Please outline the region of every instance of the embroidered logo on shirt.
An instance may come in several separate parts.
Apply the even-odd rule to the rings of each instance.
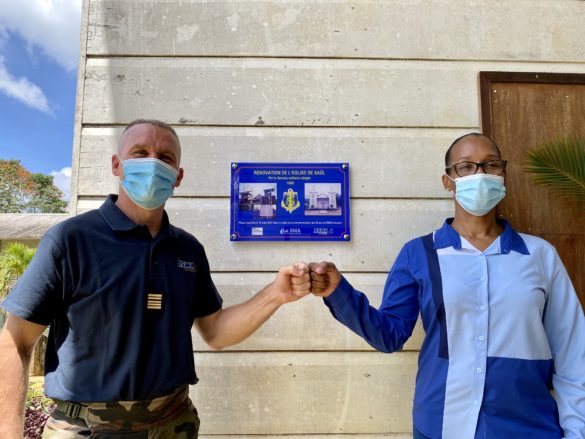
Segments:
[[[159,293],[149,293],[147,297],[147,309],[152,310],[162,310],[162,306],[163,294]]]
[[[196,266],[195,266],[194,262],[188,261],[183,261],[179,259],[177,259],[177,266],[185,271],[195,273],[196,271]]]

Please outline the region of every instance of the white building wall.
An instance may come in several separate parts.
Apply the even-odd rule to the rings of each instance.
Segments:
[[[466,132],[480,130],[478,71],[585,72],[585,2],[577,0],[271,0],[166,0],[85,0],[75,135],[73,205],[77,213],[97,206],[118,187],[110,171],[110,159],[122,127],[135,118],[158,118],[174,125],[182,141],[185,180],[167,206],[172,221],[197,236],[205,245],[216,283],[228,306],[245,300],[269,281],[279,266],[294,261],[333,260],[355,286],[369,294],[373,304],[379,304],[386,274],[403,242],[439,227],[453,207],[440,182],[444,152],[453,139]],[[333,320],[319,299],[311,297],[281,309],[265,326],[243,344],[222,352],[212,352],[195,336],[196,362],[201,381],[191,391],[202,420],[201,434],[216,437],[301,435],[305,438],[332,438],[342,434],[364,439],[377,435],[407,438],[411,431],[410,414],[417,355],[422,336],[420,327],[403,352],[387,355],[373,352],[367,344]],[[235,161],[348,162],[351,167],[351,243],[229,242],[230,163]]]

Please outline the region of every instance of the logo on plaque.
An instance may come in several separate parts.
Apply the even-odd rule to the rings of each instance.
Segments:
[[[299,207],[300,203],[298,197],[298,193],[289,188],[286,192],[283,193],[283,198],[281,202],[281,206],[287,211],[291,213]]]

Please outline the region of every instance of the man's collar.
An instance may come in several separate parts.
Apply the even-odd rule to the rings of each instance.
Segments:
[[[100,206],[99,210],[106,223],[115,231],[129,231],[142,226],[135,223],[129,218],[124,213],[115,203],[116,203],[118,196],[114,194],[110,194],[104,203]],[[170,237],[177,237],[176,231],[175,231],[173,226],[171,226],[166,211],[163,211],[163,217],[159,234],[161,238],[168,234]]]
[[[506,220],[498,220],[498,223],[505,228],[500,236],[500,245],[502,254],[509,254],[512,250],[522,254],[528,255],[529,252],[523,239],[510,225]],[[448,218],[444,223],[442,227],[435,232],[434,239],[434,248],[437,249],[452,247],[457,250],[461,250],[461,237],[452,227],[453,218]]]

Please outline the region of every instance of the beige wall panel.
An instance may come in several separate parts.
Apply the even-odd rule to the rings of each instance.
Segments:
[[[444,190],[440,180],[445,152],[454,139],[468,131],[445,129],[398,129],[284,128],[178,127],[177,131],[182,143],[182,166],[185,170],[185,176],[180,187],[174,192],[178,196],[230,196],[230,163],[238,162],[348,162],[350,166],[350,192],[352,197],[436,198],[449,196]],[[98,196],[117,191],[118,179],[111,174],[111,154],[116,151],[116,144],[123,128],[85,128],[83,132],[79,170],[80,175],[78,192],[80,196]]]
[[[167,209],[172,223],[192,233],[204,244],[212,271],[274,271],[280,266],[289,264],[297,260],[303,261],[314,260],[333,260],[343,272],[387,272],[403,244],[413,238],[430,232],[440,227],[445,218],[452,215],[452,200],[351,200],[351,217],[352,237],[350,242],[229,242],[229,199],[185,199],[175,198],[167,201]],[[101,200],[81,200],[78,206],[80,212],[100,206]]]
[[[416,59],[471,59],[573,61],[582,62],[585,51],[585,3],[577,1],[540,0],[470,1],[455,0],[438,2],[434,1],[386,0],[355,2],[343,1],[189,1],[91,0],[87,53],[102,54],[247,56],[401,58]]]
[[[322,299],[311,295],[298,301],[283,306],[258,330],[243,342],[228,349],[233,350],[256,351],[274,351],[289,350],[293,351],[368,350],[373,350],[363,339],[334,319]],[[215,273],[212,278],[224,300],[224,307],[240,303],[248,299],[274,279],[274,273]],[[377,273],[373,274],[347,273],[345,276],[354,287],[368,296],[371,305],[377,308],[381,303],[386,274]],[[404,346],[403,350],[419,350],[424,336],[424,331],[419,321],[412,336]],[[194,346],[197,351],[210,350],[194,329]]]
[[[371,433],[411,433],[411,410],[417,362],[417,353],[396,353],[391,355],[376,353],[303,353],[297,352],[271,353],[196,353],[195,358],[200,382],[191,388],[191,395],[198,409],[202,421],[201,434],[270,434]]]
[[[585,64],[553,64],[348,60],[264,59],[115,58],[115,59],[87,59],[84,98],[89,104],[84,109],[83,124],[100,124],[125,123],[139,117],[160,118],[172,124],[207,125],[253,125],[257,123],[288,126],[457,127],[478,127],[478,71],[486,70],[539,71],[584,73]]]

